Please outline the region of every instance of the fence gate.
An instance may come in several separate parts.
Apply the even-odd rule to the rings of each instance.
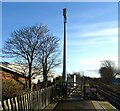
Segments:
[[[68,82],[67,85],[67,95],[68,97],[72,95],[73,93],[77,93],[78,95],[82,95],[82,84],[78,82]]]

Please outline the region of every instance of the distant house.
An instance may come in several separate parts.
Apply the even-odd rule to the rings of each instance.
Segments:
[[[41,73],[42,74],[37,74],[39,75],[35,74],[33,75],[31,79],[32,79],[32,83],[37,84],[39,82],[37,81],[42,82],[44,81],[43,74]],[[47,80],[51,82],[53,82],[54,76],[53,74],[49,73],[48,76]]]

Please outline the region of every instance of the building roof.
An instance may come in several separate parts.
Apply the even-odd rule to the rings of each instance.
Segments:
[[[0,71],[4,71],[12,74],[15,75],[17,74],[18,76],[24,78],[29,78],[25,76],[23,72],[22,74],[22,71],[19,71],[7,66],[6,64],[4,65],[5,64],[0,64]]]

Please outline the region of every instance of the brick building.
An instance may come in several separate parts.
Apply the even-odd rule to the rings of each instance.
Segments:
[[[13,69],[9,67],[8,66],[9,63],[5,62],[4,61],[1,65],[0,63],[0,80],[15,80],[20,83],[24,85],[25,82],[28,78],[18,71]],[[24,81],[24,83],[22,82],[20,81]]]

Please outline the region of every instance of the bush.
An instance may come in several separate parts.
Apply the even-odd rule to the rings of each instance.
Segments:
[[[2,80],[2,100],[6,100],[6,99],[18,96],[26,93],[27,92],[29,91],[24,90],[23,85],[18,82],[14,80]],[[23,80],[23,82],[24,82],[24,81]]]

